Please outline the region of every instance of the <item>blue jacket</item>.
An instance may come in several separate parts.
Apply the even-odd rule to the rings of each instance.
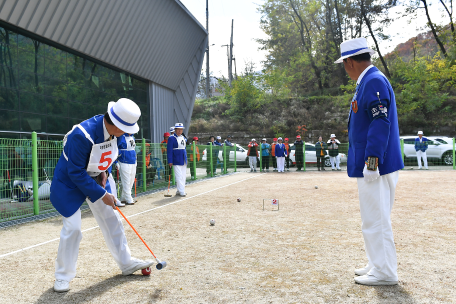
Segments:
[[[275,145],[275,156],[278,157],[283,157],[287,156],[287,153],[285,145],[282,143],[281,145],[280,143]]]
[[[65,217],[69,217],[75,213],[85,201],[88,196],[93,203],[101,198],[107,190],[111,194],[111,188],[108,181],[105,189],[98,185],[94,179],[88,175],[86,171],[92,148],[92,143],[85,136],[79,128],[75,128],[69,136],[68,135],[64,151],[68,158],[68,162],[62,153],[55,168],[50,191],[50,200],[52,204],[59,213]],[[88,132],[95,144],[104,143],[103,122],[103,115],[97,115],[79,124]]]
[[[187,156],[186,149],[178,149],[177,135],[175,134],[174,134],[168,138],[167,151],[168,163],[173,163],[171,164],[181,166],[187,163]],[[183,145],[182,142],[181,145]]]
[[[363,177],[363,168],[369,156],[378,157],[380,174],[385,175],[404,168],[401,153],[397,113],[395,97],[392,87],[387,79],[375,66],[367,71],[358,87],[351,106],[348,124],[349,147],[347,165],[348,177]]]
[[[136,152],[133,148],[133,150],[126,150],[128,146],[127,147],[126,137],[130,137],[130,135],[129,134],[125,134],[118,138],[119,158],[118,157],[119,162],[127,164],[136,164],[137,158]],[[130,144],[130,146],[135,147],[135,144],[133,135],[132,134],[133,142],[128,144]]]
[[[226,146],[230,146],[233,147],[234,145],[234,144],[227,140],[225,140],[224,143]]]
[[[420,144],[420,140],[419,137],[415,139],[415,149],[416,151],[420,151],[425,152],[427,150],[428,146],[428,139],[424,137],[422,137],[422,141]]]
[[[270,145],[266,143],[264,145],[262,142],[261,146],[261,150],[262,156],[268,156],[270,155],[269,150],[271,147]]]

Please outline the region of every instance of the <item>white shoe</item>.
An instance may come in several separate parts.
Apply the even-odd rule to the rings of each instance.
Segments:
[[[65,292],[69,291],[69,281],[62,280],[56,279],[55,282],[54,287],[54,291],[59,292]]]
[[[144,261],[139,259],[133,258],[132,259],[132,265],[122,271],[122,275],[126,276],[129,275],[133,274],[136,271],[142,269],[147,268],[153,265],[155,263],[152,261]]]
[[[125,204],[128,205],[133,205],[136,203],[133,201],[127,201],[129,200],[125,201]]]
[[[362,276],[367,274],[372,268],[373,267],[366,266],[366,267],[358,269],[355,270],[355,274],[359,276]]]
[[[362,275],[364,276],[355,277],[354,279],[356,283],[363,285],[375,286],[380,285],[397,285],[399,281],[395,280],[381,280],[372,275]]]
[[[184,197],[188,194],[186,193],[180,193],[178,194],[182,197]]]
[[[117,202],[116,200],[116,206],[120,207],[124,207],[125,205],[125,204],[118,200]]]

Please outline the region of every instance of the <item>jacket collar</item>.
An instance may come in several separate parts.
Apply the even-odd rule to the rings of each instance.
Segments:
[[[359,77],[357,82],[357,86],[359,87],[367,77],[369,75],[377,71],[380,71],[375,66],[371,65],[368,67],[367,67]]]

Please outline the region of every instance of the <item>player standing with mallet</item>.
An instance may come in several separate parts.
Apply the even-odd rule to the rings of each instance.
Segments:
[[[186,176],[187,163],[186,142],[186,138],[183,134],[184,127],[182,123],[176,123],[174,128],[176,133],[169,137],[167,147],[167,153],[168,161],[170,169],[174,168],[175,177],[177,186],[177,190],[176,195],[182,196],[186,196],[185,188]]]
[[[368,262],[364,268],[355,270],[355,282],[364,285],[394,285],[398,283],[396,252],[391,223],[391,215],[398,178],[398,171],[404,167],[401,155],[397,112],[394,92],[388,80],[371,62],[371,54],[376,53],[368,47],[366,38],[358,38],[343,42],[340,47],[342,56],[335,63],[343,63],[347,73],[352,80],[357,81],[356,91],[351,104],[348,123],[349,149],[348,153],[347,170],[349,177],[357,178],[362,224],[362,230]]]
[[[60,234],[60,240],[55,267],[55,279],[54,290],[58,292],[64,292],[69,290],[69,282],[76,276],[76,267],[80,242],[82,238],[81,225],[81,214],[80,207],[86,200],[103,234],[106,244],[123,275],[129,275],[138,270],[150,267],[154,262],[132,258],[119,213],[114,211],[116,198],[113,194],[115,187],[115,183],[112,177],[107,172],[118,156],[117,138],[125,133],[132,134],[139,132],[138,120],[141,114],[139,107],[131,100],[123,98],[115,102],[109,102],[107,114],[97,115],[73,127],[71,131],[67,133],[63,141],[63,151],[54,172],[51,188],[50,201],[63,218],[63,227]]]

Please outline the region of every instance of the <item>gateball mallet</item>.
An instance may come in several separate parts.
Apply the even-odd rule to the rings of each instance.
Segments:
[[[169,177],[168,190],[167,194],[163,195],[166,197],[171,197],[173,196],[169,194],[170,184],[170,180],[171,174],[169,174]]]
[[[143,239],[132,225],[128,220],[126,217],[116,205],[115,207],[125,220],[130,226],[137,235],[147,248],[153,256],[155,259],[157,263],[156,267],[159,271],[160,270],[166,267],[167,265],[166,261],[161,261],[157,258],[149,247]]]

